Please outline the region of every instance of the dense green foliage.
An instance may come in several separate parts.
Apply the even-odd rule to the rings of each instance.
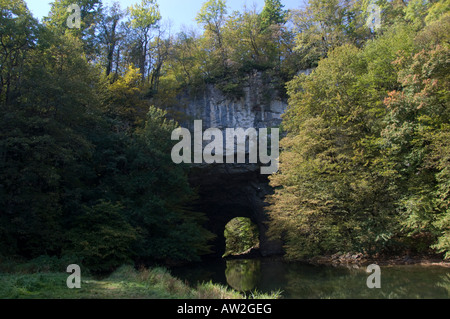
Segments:
[[[203,228],[204,216],[189,209],[195,195],[188,183],[188,167],[174,165],[170,158],[172,143],[170,136],[177,124],[172,120],[183,116],[172,111],[184,105],[183,96],[193,96],[208,85],[215,85],[231,98],[242,98],[244,82],[256,73],[277,93],[265,92],[268,96],[291,97],[283,125],[287,135],[283,142],[280,173],[271,178],[276,193],[269,198],[272,235],[284,239],[288,257],[295,258],[338,252],[364,252],[427,251],[431,249],[450,257],[450,202],[449,41],[449,1],[376,1],[382,10],[382,28],[370,28],[367,23],[372,1],[336,1],[312,0],[301,10],[285,11],[280,0],[266,0],[262,11],[245,7],[242,11],[229,12],[224,0],[207,0],[196,17],[201,31],[185,30],[175,35],[167,34],[156,0],[142,0],[125,11],[117,4],[107,8],[98,0],[56,0],[42,24],[32,17],[23,0],[0,0],[0,255],[18,258],[67,258],[98,273],[109,272],[128,261],[143,262],[193,261],[208,253],[212,234]],[[246,223],[227,228],[236,254],[253,247],[256,232]],[[82,22],[80,29],[69,29],[67,6],[73,3],[80,5]],[[302,75],[301,70],[316,68],[310,76]]]
[[[0,139],[1,168],[0,173],[0,253],[9,256],[33,258],[43,255],[56,256],[72,256],[72,263],[82,264],[95,272],[108,272],[131,260],[147,261],[158,260],[193,261],[209,251],[207,242],[212,235],[202,228],[203,216],[189,210],[189,202],[194,195],[188,184],[186,167],[174,165],[170,158],[172,143],[170,137],[177,124],[166,119],[165,112],[155,108],[145,98],[140,73],[131,63],[123,74],[116,74],[114,81],[107,77],[101,65],[90,63],[92,39],[69,29],[63,32],[58,21],[66,17],[62,2],[55,2],[45,26],[33,19],[22,1],[1,1],[1,40]],[[101,18],[94,9],[97,1],[85,1],[86,9],[96,20]]]
[[[392,253],[401,251],[422,252],[432,249],[450,258],[449,231],[449,110],[449,38],[450,18],[448,10],[440,10],[440,14],[434,14],[436,7],[449,1],[432,2],[419,6],[417,1],[411,1],[408,6],[396,6],[394,2],[385,4],[384,14],[389,18],[371,40],[362,45],[353,41],[351,35],[341,34],[346,40],[332,46],[311,76],[299,75],[288,84],[290,107],[284,118],[284,127],[288,136],[282,141],[281,170],[271,180],[272,186],[276,187],[276,193],[269,198],[272,236],[285,239],[287,256],[294,259],[341,252]],[[314,9],[322,1],[310,1],[310,9],[316,19],[322,19]]]
[[[259,247],[259,232],[256,225],[248,218],[235,218],[227,224],[224,234],[226,241],[226,251],[224,256],[237,255],[242,254],[248,252],[250,249]]]
[[[265,80],[283,93],[285,84],[305,62],[295,58],[293,29],[287,28],[288,13],[283,11],[281,1],[267,1],[261,13],[245,8],[243,12],[228,13],[225,1],[206,1],[196,18],[203,31],[201,35],[187,30],[173,36],[167,35],[156,0],[143,0],[125,10],[117,4],[105,8],[100,0],[54,1],[48,16],[40,23],[32,17],[23,0],[1,0],[0,153],[2,157],[0,175],[0,254],[28,259],[43,256],[69,257],[95,272],[108,272],[127,261],[192,261],[209,252],[208,242],[213,236],[202,227],[205,217],[188,209],[195,195],[187,183],[187,167],[172,165],[170,136],[177,123],[167,119],[164,109],[179,105],[179,93],[196,92],[209,83],[215,84],[232,97],[242,96],[242,82],[256,71],[263,71]],[[75,3],[81,8],[81,28],[69,28],[67,20],[71,13],[66,8]]]

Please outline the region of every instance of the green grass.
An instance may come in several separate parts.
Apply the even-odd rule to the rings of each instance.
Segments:
[[[247,298],[262,299],[277,299],[282,296],[278,293],[268,295],[256,293],[246,296],[228,288],[211,283],[203,284],[194,289],[178,279],[173,277],[166,269],[160,268],[136,270],[131,266],[123,266],[106,279],[98,280],[91,277],[82,278],[81,289],[68,289],[66,283],[69,274],[52,272],[26,273],[0,273],[0,298],[5,299],[243,299]]]

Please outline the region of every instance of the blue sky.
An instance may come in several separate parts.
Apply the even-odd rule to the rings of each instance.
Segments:
[[[196,26],[195,17],[205,0],[158,0],[163,20],[166,20],[170,19],[172,23],[172,30],[178,31],[182,25],[191,26]],[[25,0],[28,7],[36,18],[42,19],[42,17],[48,14],[52,0]],[[229,8],[229,12],[242,9],[244,5],[251,7],[256,4],[257,8],[262,9],[265,0],[227,0],[227,4]],[[285,5],[285,9],[296,9],[302,6],[305,0],[282,0],[282,3]],[[135,3],[139,3],[141,0],[103,0],[104,5],[109,5],[114,2],[118,1],[123,9]]]

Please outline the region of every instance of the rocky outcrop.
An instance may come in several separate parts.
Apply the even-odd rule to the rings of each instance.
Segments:
[[[205,213],[208,218],[207,228],[218,237],[212,245],[216,256],[222,256],[225,251],[225,241],[224,232],[226,224],[234,218],[239,217],[248,217],[258,226],[260,234],[260,253],[264,256],[278,255],[282,253],[282,243],[275,241],[271,241],[267,236],[267,216],[265,212],[265,197],[273,191],[269,184],[268,177],[261,175],[260,166],[256,164],[226,164],[208,165],[197,165],[192,168],[190,180],[193,187],[197,189],[199,198],[195,205],[196,210]],[[183,118],[180,122],[181,126],[193,130],[194,120],[202,120],[204,129],[217,128],[223,131],[228,128],[270,128],[279,127],[282,121],[281,117],[287,107],[287,103],[278,97],[278,93],[261,73],[256,72],[249,76],[247,81],[243,88],[243,97],[235,98],[228,96],[212,85],[208,85],[202,93],[195,96],[186,95],[179,97],[179,105],[183,105],[175,112],[183,113]]]
[[[177,112],[181,112],[185,115],[180,124],[186,128],[193,129],[193,120],[203,120],[203,124],[205,128],[217,128],[222,130],[228,128],[264,128],[279,127],[282,121],[281,116],[285,111],[287,107],[287,103],[279,98],[279,94],[270,84],[265,82],[261,73],[254,73],[248,77],[246,83],[242,89],[244,94],[239,98],[235,98],[225,94],[213,85],[207,85],[203,92],[194,96],[188,94],[179,97],[179,106]]]

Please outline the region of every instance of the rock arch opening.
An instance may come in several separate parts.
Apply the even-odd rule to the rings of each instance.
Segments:
[[[269,184],[268,177],[260,174],[260,167],[257,165],[232,165],[222,164],[216,165],[201,166],[192,169],[190,179],[191,184],[197,191],[198,195],[198,199],[193,207],[196,211],[203,212],[207,218],[206,228],[217,236],[211,244],[213,253],[210,257],[221,258],[226,254],[226,240],[224,231],[228,223],[235,218],[246,218],[252,221],[255,225],[259,234],[259,249],[258,254],[264,256],[282,255],[282,244],[277,241],[271,241],[267,236],[268,228],[267,223],[268,219],[265,210],[265,197],[273,191]]]
[[[241,256],[248,255],[255,251],[259,250],[260,242],[259,237],[259,231],[257,225],[249,218],[241,217],[237,217],[228,222],[226,226],[224,231],[225,241],[226,248],[223,257],[236,256]]]

